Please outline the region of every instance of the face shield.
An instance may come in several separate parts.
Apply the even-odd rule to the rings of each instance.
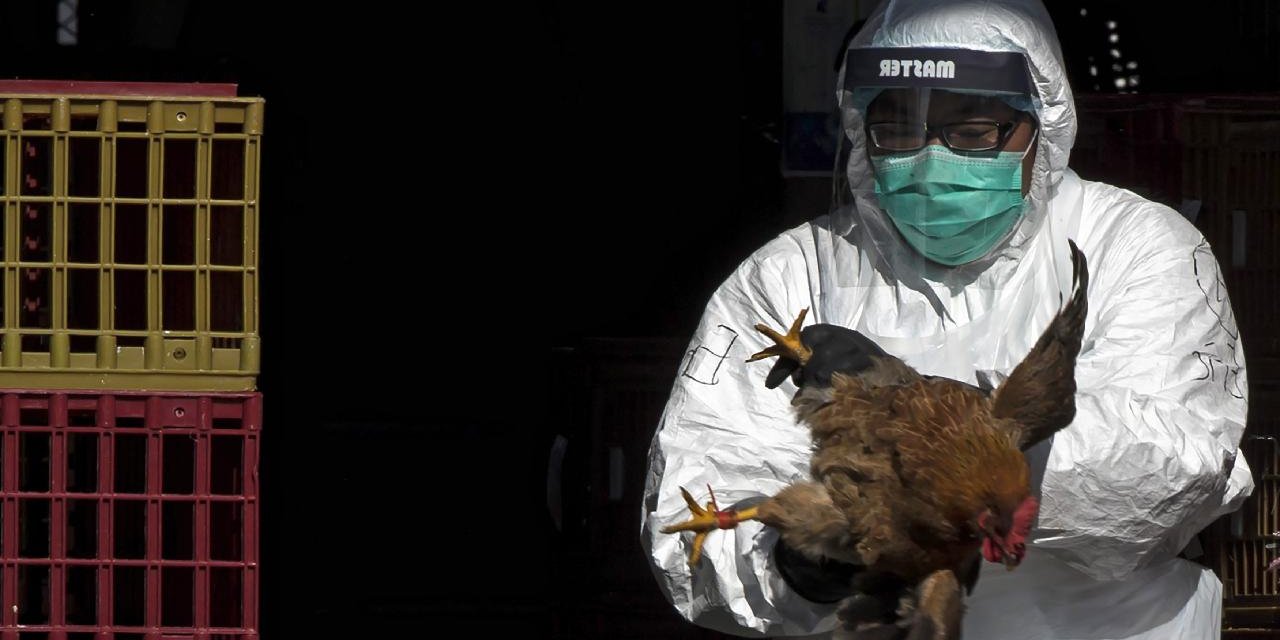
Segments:
[[[828,221],[831,241],[820,246],[823,286],[840,291],[831,298],[861,301],[834,313],[894,354],[952,362],[955,376],[965,376],[964,367],[980,362],[982,369],[996,370],[1008,356],[1002,344],[973,354],[966,345],[983,343],[974,336],[1003,335],[1045,306],[1035,292],[1051,288],[1059,277],[1069,279],[1070,271],[1038,270],[1035,262],[1022,260],[1046,217],[1049,154],[1043,152],[1041,98],[1036,92],[1026,59],[1022,53],[906,47],[853,49],[847,51],[839,99],[842,133],[837,155]],[[1027,287],[1029,279],[1044,283]]]
[[[854,48],[847,52],[841,96],[842,131],[833,183],[832,220],[862,229],[861,250],[897,274],[951,283],[981,271],[987,257],[1011,236],[1025,208],[1032,175],[1027,159],[1035,150],[1038,128],[1035,97],[1025,57],[1021,53],[934,48]]]
[[[1024,165],[1037,131],[1033,114],[1015,109],[997,95],[919,88],[890,88],[878,93],[865,109],[868,159],[873,169],[877,201],[907,243],[923,256],[940,265],[953,266],[967,264],[985,255],[1010,234],[1025,205]]]

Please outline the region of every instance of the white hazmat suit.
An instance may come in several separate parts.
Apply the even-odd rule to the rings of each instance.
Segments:
[[[967,603],[964,636],[977,640],[1053,639],[1204,640],[1220,636],[1221,584],[1210,570],[1176,556],[1193,536],[1219,516],[1237,508],[1253,489],[1250,471],[1238,448],[1247,416],[1245,357],[1216,259],[1198,231],[1175,212],[1122,189],[1081,179],[1066,166],[1076,129],[1075,109],[1052,24],[1040,2],[891,0],[882,4],[849,46],[853,48],[921,47],[1020,52],[1028,61],[1040,129],[1026,209],[1009,237],[982,259],[952,269],[927,262],[904,243],[877,202],[858,102],[841,82],[838,94],[848,152],[837,206],[827,215],[783,233],[750,256],[713,294],[692,340],[651,447],[640,534],[660,585],[681,615],[699,624],[739,635],[822,635],[835,627],[835,605],[813,603],[796,594],[780,577],[771,554],[778,534],[755,521],[709,535],[698,570],[687,567],[689,536],[658,532],[688,515],[678,487],[687,487],[703,502],[709,484],[722,506],[775,493],[791,482],[807,479],[811,439],[789,404],[794,385],[765,389],[768,364],[744,362],[768,340],[751,328],[757,323],[784,328],[806,307],[810,322],[853,327],[925,374],[976,382],[980,372],[998,384],[1030,349],[1070,289],[1069,237],[1084,251],[1091,274],[1088,318],[1077,370],[1077,413],[1073,424],[1028,453],[1042,506],[1024,563],[1013,573],[988,563]]]

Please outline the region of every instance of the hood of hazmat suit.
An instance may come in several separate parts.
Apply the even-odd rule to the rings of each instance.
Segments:
[[[1116,187],[1083,180],[1066,166],[1076,130],[1075,106],[1050,18],[1039,0],[886,0],[850,44],[850,58],[862,49],[901,49],[905,60],[943,58],[934,49],[1014,53],[1027,62],[1029,104],[1039,125],[1033,171],[1023,210],[1006,236],[981,258],[954,267],[928,261],[904,241],[879,205],[864,132],[864,90],[841,75],[837,93],[845,133],[829,213],[781,234],[745,260],[712,295],[682,363],[651,447],[640,534],[659,584],[680,614],[697,624],[740,635],[825,635],[835,627],[834,606],[801,598],[780,576],[772,553],[778,534],[755,521],[708,536],[699,567],[687,567],[689,536],[658,532],[688,515],[678,488],[687,486],[701,503],[710,484],[721,506],[761,498],[809,477],[810,435],[789,406],[794,385],[765,389],[766,364],[744,362],[768,340],[751,328],[757,323],[784,328],[806,307],[810,322],[854,327],[922,372],[976,383],[980,374],[998,384],[1025,355],[1056,312],[1071,283],[1068,238],[1087,255],[1091,277],[1086,332],[1077,365],[1077,414],[1071,426],[1027,453],[1042,510],[1024,561],[1015,572],[988,563],[966,604],[965,637],[988,640],[1217,638],[1222,586],[1212,572],[1177,556],[1201,528],[1238,507],[1253,489],[1250,470],[1238,448],[1246,420],[1247,383],[1243,348],[1215,257],[1197,230],[1173,210]]]

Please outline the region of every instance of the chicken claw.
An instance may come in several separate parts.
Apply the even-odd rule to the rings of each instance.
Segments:
[[[700,506],[683,486],[680,491],[694,517],[689,520],[662,528],[662,533],[673,533],[681,531],[691,531],[695,532],[689,563],[690,568],[695,567],[700,559],[703,545],[709,532],[716,529],[731,529],[736,527],[738,523],[757,518],[757,507],[751,507],[740,511],[730,510],[719,510],[714,495],[709,485],[710,499],[705,508]]]
[[[755,328],[772,339],[776,343],[751,356],[746,362],[752,362],[769,357],[778,356],[797,361],[802,366],[807,363],[812,354],[811,350],[802,343],[800,336],[801,327],[808,311],[807,307],[801,311],[791,326],[786,335],[780,334],[775,330],[763,324],[756,324]]]

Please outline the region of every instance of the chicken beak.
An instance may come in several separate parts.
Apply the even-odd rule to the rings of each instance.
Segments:
[[[1018,545],[1000,545],[999,547],[1002,557],[1002,562],[1005,564],[1007,571],[1012,571],[1020,565],[1022,558]]]

